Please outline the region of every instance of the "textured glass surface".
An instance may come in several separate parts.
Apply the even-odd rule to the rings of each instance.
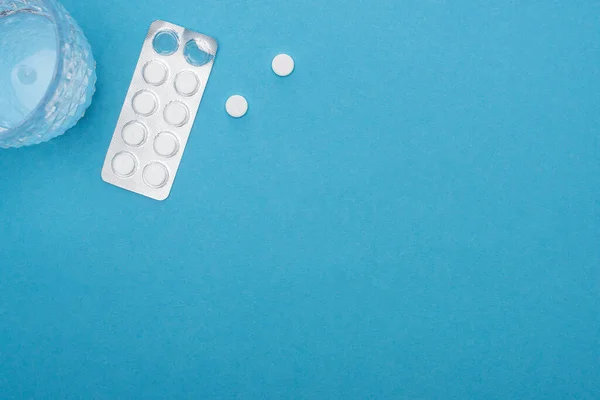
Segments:
[[[95,64],[89,44],[78,25],[60,4],[54,0],[31,0],[9,1],[0,0],[0,112],[0,147],[18,147],[43,142],[62,134],[76,123],[83,115],[90,103],[95,89]]]

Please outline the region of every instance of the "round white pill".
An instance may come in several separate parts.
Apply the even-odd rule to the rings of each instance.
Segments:
[[[131,121],[124,126],[122,130],[122,138],[125,143],[131,146],[137,147],[144,143],[146,138],[147,132],[145,126],[141,123],[137,121]]]
[[[135,112],[140,115],[144,116],[148,116],[152,114],[157,109],[158,102],[154,94],[148,91],[139,91],[134,97],[132,101],[132,106]]]
[[[188,121],[189,113],[187,107],[182,103],[178,101],[175,101],[168,104],[165,108],[164,113],[164,117],[167,122],[172,125],[178,127],[184,125]]]
[[[164,157],[171,157],[176,154],[179,148],[179,142],[177,138],[172,133],[168,132],[161,132],[155,137],[154,144],[154,149],[157,154]]]
[[[279,76],[284,77],[289,75],[293,72],[295,64],[291,56],[284,54],[279,54],[273,59],[272,64],[272,68],[275,73]]]
[[[243,116],[247,113],[248,107],[248,102],[243,96],[239,95],[232,95],[227,101],[225,106],[227,113],[231,116],[235,118],[239,118]]]
[[[131,176],[135,172],[137,165],[136,159],[131,153],[127,152],[120,152],[115,155],[111,163],[111,166],[115,174],[121,177],[125,178]]]
[[[148,83],[152,85],[158,86],[164,83],[167,78],[167,67],[163,63],[159,61],[154,60],[149,62],[144,66],[143,73],[144,80]]]
[[[197,76],[194,72],[190,71],[183,71],[176,75],[175,82],[175,87],[177,92],[181,95],[187,97],[194,95],[197,91],[199,87],[199,80]]]
[[[153,188],[159,188],[165,185],[168,179],[168,172],[166,167],[162,164],[158,162],[152,162],[145,167],[143,171],[143,179],[145,183],[149,186]]]

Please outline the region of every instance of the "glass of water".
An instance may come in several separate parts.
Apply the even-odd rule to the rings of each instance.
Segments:
[[[57,0],[0,0],[0,147],[17,147],[44,142],[62,134],[80,119],[91,102],[96,80],[95,65],[90,46],[78,25]]]

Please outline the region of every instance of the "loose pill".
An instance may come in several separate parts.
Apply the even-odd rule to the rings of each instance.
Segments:
[[[248,102],[243,96],[239,95],[232,95],[227,101],[225,106],[227,113],[231,116],[235,118],[239,118],[243,116],[247,113],[248,107]]]
[[[273,59],[272,64],[272,68],[275,73],[279,76],[284,77],[289,75],[293,72],[295,64],[291,56],[284,54],[279,54]]]

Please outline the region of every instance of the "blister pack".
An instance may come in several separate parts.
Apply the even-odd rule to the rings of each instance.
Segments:
[[[212,68],[217,50],[217,42],[212,38],[164,21],[154,21],[150,26],[109,147],[102,171],[103,181],[157,200],[165,200],[169,195]]]

